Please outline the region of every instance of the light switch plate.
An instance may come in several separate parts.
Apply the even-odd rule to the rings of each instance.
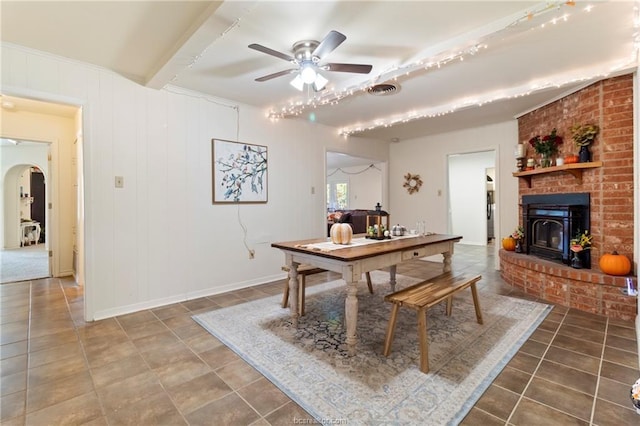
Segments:
[[[123,188],[124,186],[124,178],[121,176],[116,176],[115,179],[115,187],[118,188]]]

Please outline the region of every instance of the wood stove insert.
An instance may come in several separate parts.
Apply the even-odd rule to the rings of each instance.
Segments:
[[[522,197],[523,207],[523,222],[525,230],[526,253],[543,258],[569,264],[572,254],[570,250],[570,240],[582,231],[589,229],[590,221],[590,195],[586,193],[575,193],[571,194],[552,194],[526,195]],[[588,250],[582,253],[583,267],[590,268],[590,254]]]

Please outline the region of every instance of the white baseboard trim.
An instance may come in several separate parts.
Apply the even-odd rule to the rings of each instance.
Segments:
[[[93,321],[97,321],[122,315],[125,315],[143,310],[152,309],[176,303],[183,302],[203,297],[210,296],[227,292],[269,283],[286,278],[287,274],[279,273],[271,276],[263,277],[259,279],[227,284],[220,286],[189,292],[185,294],[166,297],[119,307],[101,310],[97,310],[94,315]]]

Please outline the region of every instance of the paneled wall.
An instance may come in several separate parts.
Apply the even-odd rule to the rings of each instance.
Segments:
[[[300,120],[267,121],[263,111],[252,107],[171,88],[160,90],[148,89],[109,71],[10,45],[2,45],[2,90],[8,94],[74,104],[83,106],[83,137],[86,310],[87,319],[97,319],[262,283],[284,276],[280,269],[284,259],[281,253],[270,247],[270,242],[323,236],[326,231],[326,198],[324,192],[325,172],[324,157],[327,149],[388,162],[388,143],[360,138],[342,139],[335,129]],[[268,203],[255,205],[211,205],[211,141],[212,137],[260,144],[268,146],[269,174]],[[124,188],[114,188],[115,176],[124,177]],[[249,260],[245,242],[256,252],[255,259]]]

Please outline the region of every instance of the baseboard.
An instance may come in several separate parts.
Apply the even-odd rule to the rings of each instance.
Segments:
[[[93,321],[96,321],[149,309],[153,309],[175,303],[184,302],[202,297],[211,296],[227,292],[269,283],[286,278],[286,274],[280,273],[274,275],[257,279],[234,283],[212,288],[189,292],[185,294],[171,296],[114,308],[105,309],[96,311],[93,316]]]

